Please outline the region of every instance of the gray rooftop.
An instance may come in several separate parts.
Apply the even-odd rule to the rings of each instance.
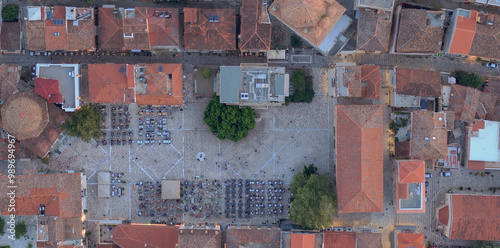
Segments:
[[[408,199],[399,199],[400,201],[400,209],[404,209],[408,210],[413,209],[421,209],[422,207],[422,184],[420,183],[409,183],[408,186],[408,191],[409,195]]]
[[[289,75],[285,73],[285,67],[268,67],[267,64],[243,64],[240,66],[221,66],[220,71],[219,94],[221,103],[245,105],[252,106],[256,105],[263,106],[272,102],[283,103],[286,97],[289,93]]]
[[[220,103],[233,103],[237,104],[239,101],[239,93],[241,86],[241,66],[221,66],[220,69]]]

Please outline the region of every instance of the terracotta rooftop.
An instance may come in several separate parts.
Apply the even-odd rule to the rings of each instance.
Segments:
[[[9,51],[13,51],[20,50],[21,48],[21,37],[20,33],[21,29],[21,23],[19,22],[3,22],[1,27],[1,31],[0,48],[3,50]]]
[[[232,9],[209,9],[185,8],[184,29],[184,43],[186,50],[236,50],[236,12]]]
[[[448,225],[449,217],[449,206],[447,205],[439,209],[439,214],[438,212],[439,217],[438,221],[445,225]]]
[[[51,51],[60,50],[95,50],[95,37],[94,30],[95,22],[92,8],[77,8],[76,11],[78,13],[82,12],[81,16],[76,16],[77,20],[66,20],[66,13],[69,7],[63,6],[54,6],[54,7],[42,7],[42,20],[32,21],[25,21],[28,50],[47,50]],[[52,8],[52,14],[49,14],[51,8]],[[86,17],[85,17],[88,11],[90,14]],[[58,19],[62,22],[57,23]]]
[[[267,13],[267,5],[263,5],[263,0],[243,0],[240,13],[241,13],[241,37],[239,41],[239,50],[270,50],[271,40],[271,23],[269,17]]]
[[[409,158],[410,156],[410,141],[397,141],[399,142],[395,142],[395,157],[398,158]]]
[[[179,229],[179,247],[188,248],[221,248],[222,242],[222,230],[190,229]]]
[[[99,50],[106,51],[119,51],[124,49],[123,24],[123,19],[119,18],[115,18],[115,16],[113,12],[114,8],[99,8],[98,13],[98,21],[99,25],[97,29],[98,38]]]
[[[443,24],[445,13],[444,11],[429,11],[422,9],[402,9],[400,16],[399,26],[396,45],[396,52],[435,53],[440,52],[443,38],[444,31]],[[432,23],[441,24],[433,26]],[[432,18],[433,20],[428,20]]]
[[[96,103],[125,103],[129,104],[134,102],[134,91],[127,86],[127,69],[125,64],[88,64],[89,97],[91,102]]]
[[[444,113],[436,113],[429,111],[422,111],[413,111],[411,119],[411,128],[412,136],[410,146],[410,157],[414,159],[444,159],[447,154],[447,130],[444,119],[445,119]]]
[[[137,7],[132,10],[126,9],[104,8],[99,8],[99,25],[98,30],[99,50],[108,51],[133,50],[149,50],[157,48],[174,48],[179,47],[179,24],[178,9],[174,8],[163,8]]]
[[[425,182],[425,161],[421,160],[403,160],[398,162],[398,182],[407,184],[410,183],[421,183]]]
[[[314,248],[315,246],[315,234],[308,234],[296,233],[292,233],[291,236],[291,248]]]
[[[498,36],[500,33],[500,16],[498,15],[482,13],[477,13],[480,23],[476,23],[476,30],[470,51],[470,55],[480,56],[487,58],[493,58],[500,59],[500,39]],[[491,22],[491,25],[487,24]]]
[[[8,99],[2,107],[2,117],[4,129],[14,136],[32,151],[41,157],[44,157],[62,131],[60,126],[68,117],[63,111],[54,105],[48,103],[34,92],[30,91],[15,94]]]
[[[397,234],[398,244],[397,248],[425,248],[424,239],[424,235],[420,233],[399,233]]]
[[[360,66],[355,66],[343,67],[342,80],[337,79],[340,85],[342,81],[342,87],[347,88],[347,97],[354,97],[361,98],[376,99],[380,98],[381,94],[381,87],[380,66],[376,65],[364,65]]]
[[[416,96],[427,97],[432,97],[436,98],[441,97],[441,73],[437,71],[418,70],[401,68],[396,68],[396,93],[399,94]]]
[[[485,88],[485,92],[491,93],[497,97],[497,99],[495,103],[495,105],[492,111],[488,111],[488,112],[485,118],[489,120],[500,121],[500,81],[494,80],[490,80],[489,84],[490,85]]]
[[[147,87],[139,85],[136,81],[135,71],[141,70],[130,64],[90,64],[88,72],[90,101],[96,103],[131,103],[135,102],[141,105],[170,105],[177,106],[183,104],[182,64],[142,64],[136,66],[145,67],[143,76],[147,83]]]
[[[329,33],[345,12],[345,8],[334,0],[275,0],[269,9],[269,12],[295,31],[315,46],[318,47]]]
[[[449,238],[453,239],[474,240],[496,241],[500,239],[500,213],[498,209],[500,205],[500,196],[468,195],[452,195],[450,204],[451,210],[451,235]]]
[[[225,248],[239,248],[243,247],[262,248],[280,248],[280,241],[281,231],[273,229],[228,229],[226,232],[226,241]]]
[[[391,31],[392,21],[391,23],[390,18],[391,12],[380,12],[376,10],[370,9],[360,9],[359,15],[357,37],[357,50],[366,51],[376,51],[389,52],[389,42]]]
[[[80,219],[82,215],[81,182],[81,173],[61,173],[59,174],[27,175],[22,175],[16,176],[16,184],[24,186],[16,188],[16,215],[23,216],[36,216],[40,215],[39,205],[45,205],[45,216],[60,217],[63,219],[73,217]],[[7,206],[9,201],[7,193],[8,178],[5,175],[0,178],[0,187],[4,192],[0,197],[0,205]],[[1,215],[9,215],[7,208],[1,210]]]
[[[382,248],[382,234],[380,233],[356,233],[357,247],[355,248]]]
[[[356,237],[354,232],[342,232],[328,231],[323,232],[324,238],[323,242],[324,248],[356,248]]]
[[[18,91],[18,86],[20,78],[20,71],[18,66],[16,65],[0,65],[0,100],[5,101],[14,93]]]
[[[470,53],[475,34],[476,30],[476,21],[477,13],[475,10],[471,10],[469,16],[463,15],[457,15],[456,25],[450,44],[449,53],[467,55]],[[464,10],[457,10],[459,14],[461,11],[466,11]]]
[[[370,105],[340,105],[336,107],[337,117],[336,129],[337,137],[336,141],[337,155],[337,179],[338,207],[339,213],[366,212],[381,212],[383,207],[383,177],[382,173],[383,161],[383,154],[382,147],[378,144],[382,143],[382,107]]]
[[[182,64],[146,64],[145,77],[147,81],[147,87],[144,93],[136,92],[136,100],[138,105],[168,105],[177,106],[183,104],[183,89],[182,68]]]
[[[38,157],[21,143],[19,141],[15,141],[14,146],[15,146],[14,153],[16,159],[20,159],[25,158],[33,159],[38,158]],[[9,149],[8,145],[10,144],[7,139],[0,138],[0,160],[7,160],[10,153],[11,152],[8,151],[13,149]]]
[[[128,225],[122,224],[116,227],[112,234],[114,236],[110,239],[121,248],[142,248],[146,246],[153,248],[173,248],[178,247],[178,227],[176,226],[157,225],[137,224]]]
[[[61,103],[63,102],[63,98],[59,90],[59,82],[60,81],[51,79],[35,78],[35,87],[34,91],[40,96],[46,100],[50,103]]]
[[[479,91],[477,89],[460,85],[455,84],[451,86],[451,94],[449,108],[448,110],[453,111],[456,119],[466,122],[470,123],[477,119],[485,119],[488,113],[494,112],[496,102],[497,102],[498,97],[494,94]]]

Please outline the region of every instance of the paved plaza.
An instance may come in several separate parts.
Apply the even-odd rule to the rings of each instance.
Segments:
[[[232,216],[225,218],[224,182],[231,179],[236,182],[265,181],[283,181],[283,198],[288,199],[289,193],[288,189],[294,174],[302,170],[304,165],[313,164],[318,167],[320,173],[329,173],[331,157],[330,146],[333,141],[330,136],[329,123],[332,119],[332,100],[326,94],[326,71],[319,69],[314,69],[316,96],[311,104],[302,103],[256,111],[259,119],[254,130],[250,131],[248,137],[236,143],[229,140],[220,140],[212,134],[203,120],[203,114],[209,99],[205,98],[197,101],[189,102],[186,107],[177,107],[167,108],[166,125],[171,137],[171,144],[137,144],[138,124],[138,106],[129,105],[133,145],[111,145],[109,141],[103,144],[102,140],[86,143],[77,138],[60,156],[51,159],[49,170],[64,171],[69,170],[82,171],[88,176],[88,199],[89,211],[87,215],[88,220],[114,219],[144,222],[148,221],[197,223],[202,222],[228,224],[260,224],[264,222],[276,223],[278,218],[240,218]],[[219,201],[214,212],[199,214],[189,214],[193,207],[186,211],[184,205],[172,201],[164,212],[174,211],[177,217],[163,218],[163,212],[151,218],[149,210],[138,217],[140,209],[138,182],[158,182],[164,179],[177,180],[196,185],[201,183],[202,187],[196,190]],[[97,198],[97,174],[102,171],[110,171],[116,173],[125,173],[121,177],[123,190],[122,195],[105,198]],[[285,202],[279,202],[275,212],[280,218],[286,217],[288,211]],[[107,136],[118,127],[110,128],[112,115],[107,114],[108,124],[102,126]],[[201,162],[196,156],[201,152],[206,155]],[[209,185],[218,182],[221,187],[216,194],[217,188]],[[192,199],[188,197],[187,202],[198,201],[199,197]],[[280,213],[279,203],[283,205],[285,212]],[[184,214],[180,215],[176,212],[179,206]],[[271,211],[274,217],[274,202]],[[108,111],[114,106],[107,106]]]

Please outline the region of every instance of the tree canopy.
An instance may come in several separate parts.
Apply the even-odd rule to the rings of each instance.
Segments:
[[[294,198],[291,204],[290,215],[290,219],[300,224],[309,229],[319,229],[319,230],[331,225],[333,220],[332,217],[336,208],[336,199],[334,195],[332,186],[326,174],[320,175],[316,174],[317,168],[312,165],[308,167],[304,166],[304,171],[296,174],[291,185],[292,192],[294,193]]]
[[[210,77],[211,76],[211,72],[210,68],[206,68],[206,67],[201,70],[202,77],[206,79]]]
[[[252,130],[255,126],[255,114],[254,110],[248,107],[242,108],[235,106],[231,106],[224,104],[220,104],[218,96],[214,96],[212,100],[209,103],[204,113],[204,120],[209,127],[212,133],[216,133],[219,139],[229,139],[235,141],[235,142],[244,138],[248,135],[248,131]]]
[[[297,69],[292,72],[291,81],[293,88],[293,94],[291,95],[289,100],[292,102],[304,102],[311,103],[314,96],[313,85],[312,77],[306,75],[306,71],[302,69]]]
[[[13,4],[8,4],[4,6],[2,10],[2,17],[4,22],[12,22],[17,21],[19,13],[19,9],[17,5]]]
[[[301,39],[297,36],[296,35],[292,35],[291,38],[291,46],[295,48],[301,47],[303,43]]]
[[[500,248],[500,244],[491,244],[485,241],[480,241],[476,242],[473,246],[473,248]]]
[[[485,81],[484,78],[474,73],[468,73],[464,71],[459,70],[454,72],[453,76],[456,78],[457,84],[471,87],[479,89],[482,87]]]
[[[25,222],[21,222],[21,223],[15,225],[15,238],[18,239],[19,239],[27,233],[27,230]]]
[[[63,122],[62,128],[67,131],[69,135],[78,137],[85,141],[89,141],[93,138],[97,139],[101,137],[102,133],[100,129],[101,119],[101,111],[92,105],[85,105],[74,113],[71,116],[64,124]]]

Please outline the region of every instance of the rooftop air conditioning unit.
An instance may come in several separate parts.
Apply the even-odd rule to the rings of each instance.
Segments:
[[[248,100],[249,98],[249,94],[247,93],[241,93],[240,96],[241,99],[244,100]]]
[[[344,228],[342,227],[335,227],[334,230],[338,232],[340,232],[344,231]]]

